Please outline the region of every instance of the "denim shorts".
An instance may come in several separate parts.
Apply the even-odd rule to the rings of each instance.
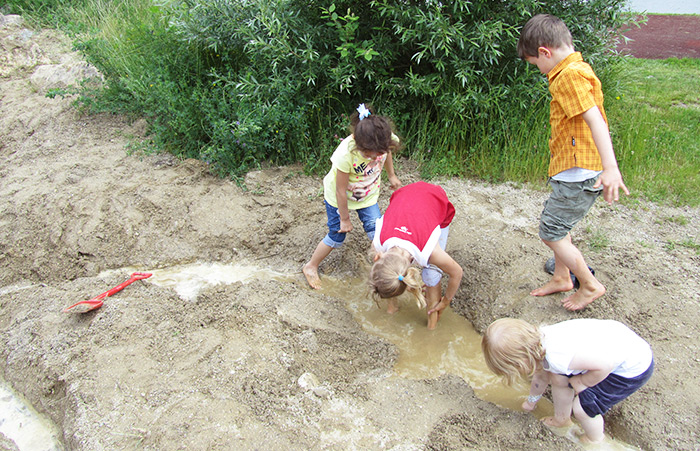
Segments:
[[[614,374],[610,374],[601,382],[580,392],[578,396],[582,408],[587,415],[592,418],[598,415],[603,415],[613,406],[629,396],[645,384],[650,378],[653,372],[654,363],[653,359],[648,369],[640,375],[632,378],[621,377]]]
[[[345,239],[346,233],[339,233],[340,223],[340,218],[337,207],[332,206],[328,202],[324,200],[328,221],[327,223],[329,231],[322,241],[331,248],[340,248]],[[366,233],[370,240],[373,240],[374,236],[376,221],[381,216],[381,212],[377,204],[372,205],[361,209],[354,210],[356,211]]]
[[[582,182],[566,182],[550,179],[549,183],[552,188],[552,192],[549,198],[545,201],[540,220],[539,237],[546,241],[558,241],[564,238],[571,230],[587,213],[603,190],[603,186],[593,189],[597,176]]]

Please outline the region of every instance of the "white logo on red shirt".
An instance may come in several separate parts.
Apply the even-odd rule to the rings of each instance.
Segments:
[[[402,226],[400,227],[395,227],[394,230],[404,233],[408,235],[412,235],[412,231],[411,233],[406,226]]]

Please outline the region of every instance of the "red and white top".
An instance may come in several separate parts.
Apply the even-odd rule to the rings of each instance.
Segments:
[[[377,251],[385,252],[394,247],[399,247],[409,252],[417,263],[423,267],[427,267],[430,256],[438,243],[440,236],[440,229],[449,226],[455,214],[455,208],[448,199],[444,190],[439,186],[423,182],[417,182],[405,186],[399,189],[392,194],[389,205],[384,215],[376,221],[376,226],[373,244]]]

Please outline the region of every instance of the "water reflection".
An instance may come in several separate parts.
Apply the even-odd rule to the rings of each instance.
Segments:
[[[4,381],[0,379],[0,432],[13,441],[20,451],[59,451],[63,450],[58,439],[58,430],[52,423],[41,416],[24,400],[11,389]]]
[[[400,311],[394,314],[386,314],[386,306],[380,302],[380,308],[365,295],[362,288],[366,283],[360,279],[332,280],[324,278],[323,293],[345,300],[347,307],[364,329],[393,343],[400,351],[394,370],[398,376],[413,379],[433,379],[447,373],[462,377],[472,388],[477,396],[481,399],[515,411],[521,411],[521,405],[528,395],[530,385],[523,381],[509,388],[487,368],[481,348],[481,337],[467,320],[450,309],[445,310],[435,330],[428,330],[425,310],[417,307],[411,295],[400,298]],[[607,437],[602,444],[587,445],[583,448],[594,450],[628,451],[637,449]],[[551,428],[553,432],[580,445],[577,435],[583,433],[578,426],[562,428]],[[547,399],[541,399],[533,413],[538,418],[553,415],[553,406]]]
[[[449,309],[444,312],[436,330],[428,331],[425,311],[418,308],[410,296],[400,300],[400,311],[391,315],[387,314],[383,304],[380,309],[367,295],[365,280],[358,278],[336,279],[324,276],[321,292],[343,300],[349,310],[365,330],[394,344],[399,349],[399,356],[394,368],[396,376],[411,379],[435,379],[444,374],[453,374],[461,377],[472,387],[479,398],[511,410],[520,411],[522,402],[527,398],[529,384],[522,382],[512,387],[504,386],[500,379],[488,370],[481,349],[481,337],[467,320]],[[154,275],[145,281],[160,286],[173,288],[183,299],[194,300],[201,291],[215,285],[249,281],[257,278],[287,281],[293,280],[295,276],[266,269],[240,264],[232,265],[196,263],[148,271]],[[624,444],[607,438],[602,445],[587,445],[587,449],[604,450],[635,450]],[[553,415],[553,406],[548,400],[542,399],[533,413],[538,418]],[[553,429],[554,433],[564,436],[578,443],[575,433],[578,427]]]

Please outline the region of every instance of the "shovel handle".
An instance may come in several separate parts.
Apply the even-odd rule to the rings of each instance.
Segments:
[[[79,313],[84,313],[88,311],[95,310],[103,305],[102,299],[113,295],[121,290],[135,281],[145,279],[151,277],[152,273],[136,272],[132,274],[130,278],[117,286],[89,300],[79,302],[62,310],[67,312],[78,306],[83,306]]]
[[[113,288],[93,299],[100,299],[111,296],[121,290],[135,281],[145,279],[150,277],[153,275],[150,273],[136,272],[131,275],[130,278],[117,286]]]

